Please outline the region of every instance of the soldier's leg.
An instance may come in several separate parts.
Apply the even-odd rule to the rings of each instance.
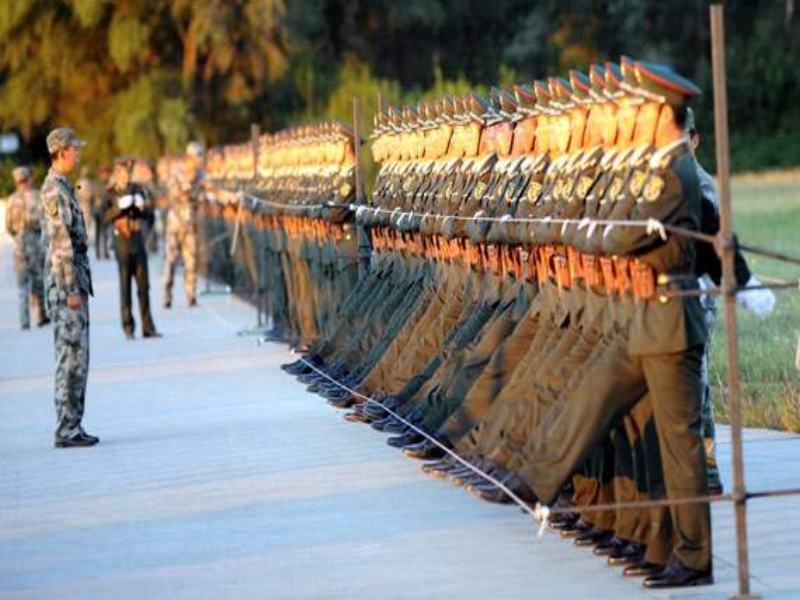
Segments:
[[[172,294],[175,270],[180,251],[178,235],[178,232],[168,229],[166,233],[165,242],[165,249],[163,291],[163,302],[165,306],[170,306],[172,301]]]
[[[133,274],[136,280],[137,292],[137,297],[141,318],[143,334],[147,335],[154,334],[156,330],[151,313],[149,297],[149,279],[147,254],[143,243],[136,253],[133,268]]]
[[[84,409],[89,360],[89,319],[88,298],[83,295],[81,307],[76,310],[67,307],[65,299],[49,298],[53,313],[56,367],[55,380],[56,438],[68,439],[81,432],[81,422]]]
[[[45,309],[43,271],[44,257],[38,239],[26,256],[27,262],[27,267],[30,277],[31,301],[34,318],[38,326],[45,324],[48,320]]]
[[[14,263],[18,292],[18,311],[20,322],[21,329],[29,329],[30,327],[30,275],[25,264],[23,257],[15,254]]]
[[[669,498],[686,498],[706,495],[708,491],[704,448],[701,424],[701,373],[703,346],[697,346],[680,353],[642,357],[642,365],[653,400],[653,405],[667,494]],[[671,507],[670,512],[677,537],[677,543],[673,554],[684,566],[701,571],[711,571],[711,544],[710,509],[706,503]]]
[[[710,343],[710,338],[704,348],[702,363],[702,392],[701,419],[705,451],[709,489],[714,492],[722,493],[722,484],[719,469],[716,458],[715,433],[715,422],[709,377]]]
[[[196,234],[193,230],[185,231],[182,237],[180,247],[184,268],[184,285],[187,304],[191,306],[196,303],[197,256],[197,239]]]
[[[646,392],[646,383],[639,361],[628,354],[626,338],[622,337],[617,342],[608,346],[600,357],[586,371],[580,381],[565,400],[551,408],[532,437],[532,448],[524,460],[526,467],[519,472],[521,476],[543,502],[548,503],[552,502],[563,485],[587,458],[593,449],[607,434],[612,424],[618,416],[629,409]]]
[[[121,321],[123,329],[126,333],[132,335],[135,329],[135,322],[132,312],[132,298],[131,281],[133,274],[133,263],[134,259],[130,249],[123,249],[119,247],[119,241],[117,241],[116,255],[117,259],[120,291],[120,301]]]

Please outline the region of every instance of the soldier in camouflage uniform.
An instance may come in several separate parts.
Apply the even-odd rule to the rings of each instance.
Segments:
[[[93,446],[99,441],[97,437],[88,435],[82,427],[89,362],[89,318],[88,299],[93,293],[88,255],[88,242],[84,218],[72,186],[67,177],[76,167],[80,159],[79,148],[84,145],[70,128],[57,128],[47,135],[47,145],[52,164],[41,190],[41,198],[44,211],[45,287],[48,310],[54,321],[56,366],[55,381],[55,402],[57,421],[55,448]]]
[[[13,170],[13,177],[17,190],[8,198],[5,220],[6,229],[14,241],[14,263],[19,292],[19,315],[22,329],[30,329],[30,305],[32,300],[37,327],[50,323],[44,309],[44,294],[42,269],[43,259],[41,241],[42,214],[38,191],[31,186],[31,173],[27,167],[19,167]]]
[[[165,241],[164,290],[163,304],[167,308],[171,307],[174,274],[178,259],[182,258],[184,269],[184,286],[187,303],[190,307],[196,306],[197,250],[196,221],[196,208],[204,186],[204,173],[202,169],[202,163],[204,156],[204,148],[197,142],[191,142],[188,147],[181,171],[170,179],[167,186],[169,210],[167,217]]]

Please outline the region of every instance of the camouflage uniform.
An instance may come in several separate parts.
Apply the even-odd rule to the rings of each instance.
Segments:
[[[193,176],[183,170],[167,182],[169,209],[166,223],[164,281],[164,306],[171,306],[175,267],[179,258],[183,259],[184,271],[184,285],[187,304],[192,305],[196,303],[196,277],[197,257],[196,212],[197,203],[202,192],[204,181],[204,174],[199,169]]]
[[[48,309],[54,321],[56,367],[55,382],[55,403],[57,418],[56,439],[67,439],[82,434],[81,422],[84,410],[89,360],[89,320],[88,297],[93,294],[88,256],[88,242],[84,218],[70,182],[66,177],[51,167],[42,187],[41,196],[44,212],[45,286]],[[68,306],[66,297],[77,294],[82,297],[81,305],[76,311]]]
[[[43,259],[41,243],[41,234],[42,214],[38,191],[31,189],[17,191],[9,197],[6,210],[6,229],[14,240],[14,263],[19,292],[19,314],[21,327],[27,330],[30,326],[30,304],[32,299],[35,317],[38,325],[46,324],[47,319],[44,309],[44,293],[42,267]]]

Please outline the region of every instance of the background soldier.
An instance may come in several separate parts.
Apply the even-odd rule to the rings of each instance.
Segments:
[[[55,448],[91,446],[99,442],[97,437],[88,435],[82,428],[89,360],[89,320],[88,297],[93,294],[88,255],[88,242],[85,223],[71,184],[67,177],[77,167],[80,157],[79,148],[84,145],[70,128],[57,128],[47,135],[47,145],[52,164],[43,184],[41,194],[44,212],[45,280],[46,298],[49,312],[54,321],[56,365],[55,382],[55,403],[57,418]]]
[[[77,198],[87,226],[87,234],[90,240],[94,238],[94,222],[93,215],[94,197],[99,191],[96,184],[90,176],[89,167],[83,166],[80,171],[80,176],[75,184],[75,194]]]
[[[5,227],[14,240],[14,263],[19,291],[19,315],[22,329],[30,329],[30,303],[32,299],[37,326],[42,326],[50,322],[44,310],[44,293],[42,268],[43,260],[41,241],[42,216],[39,192],[32,187],[30,170],[26,167],[17,167],[12,174],[17,189],[8,199],[5,216]]]
[[[119,273],[121,316],[124,333],[129,340],[134,338],[135,324],[131,304],[131,281],[135,277],[136,281],[138,302],[142,321],[142,335],[146,338],[160,336],[155,327],[150,310],[148,266],[145,242],[146,232],[154,221],[152,202],[144,187],[131,181],[131,172],[134,161],[120,160],[115,163],[110,183],[109,192],[111,203],[106,214],[106,220],[113,228],[115,256],[117,260]]]
[[[196,306],[196,267],[197,259],[196,214],[197,204],[204,185],[204,174],[202,168],[204,150],[200,142],[192,142],[188,145],[181,170],[168,181],[168,210],[165,241],[164,292],[164,308],[170,308],[172,303],[172,291],[175,269],[179,256],[183,261],[185,294],[188,306],[192,307]]]
[[[99,181],[96,183],[95,192],[92,199],[92,214],[94,222],[95,248],[95,255],[98,260],[109,258],[108,241],[108,229],[106,224],[105,213],[109,207],[106,187],[110,178],[111,169],[107,166],[102,166],[99,171]]]

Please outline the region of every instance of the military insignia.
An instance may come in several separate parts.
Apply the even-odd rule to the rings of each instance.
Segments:
[[[350,193],[352,189],[352,188],[349,182],[344,182],[341,186],[339,190],[340,195],[343,197],[347,197]]]
[[[513,202],[515,195],[516,190],[516,186],[513,182],[508,184],[506,191],[505,197],[507,202]]]
[[[526,192],[526,200],[531,203],[535,203],[539,197],[542,189],[542,184],[536,181],[531,181],[528,185]]]
[[[583,175],[579,179],[576,190],[576,194],[578,199],[585,199],[593,183],[593,178],[587,175]]]
[[[56,197],[48,196],[43,199],[43,204],[46,211],[49,216],[53,217],[57,216],[58,212],[58,206]]]
[[[649,202],[656,201],[661,195],[665,185],[664,180],[659,176],[654,175],[650,177],[645,186],[643,192],[644,198]]]
[[[615,202],[622,189],[623,183],[621,178],[615,177],[611,183],[609,187],[608,194],[608,199]]]
[[[643,189],[647,177],[645,172],[639,169],[637,169],[632,173],[630,185],[630,190],[633,197],[639,197]]]
[[[473,191],[473,199],[481,199],[486,191],[487,187],[486,183],[480,180],[476,185]]]

